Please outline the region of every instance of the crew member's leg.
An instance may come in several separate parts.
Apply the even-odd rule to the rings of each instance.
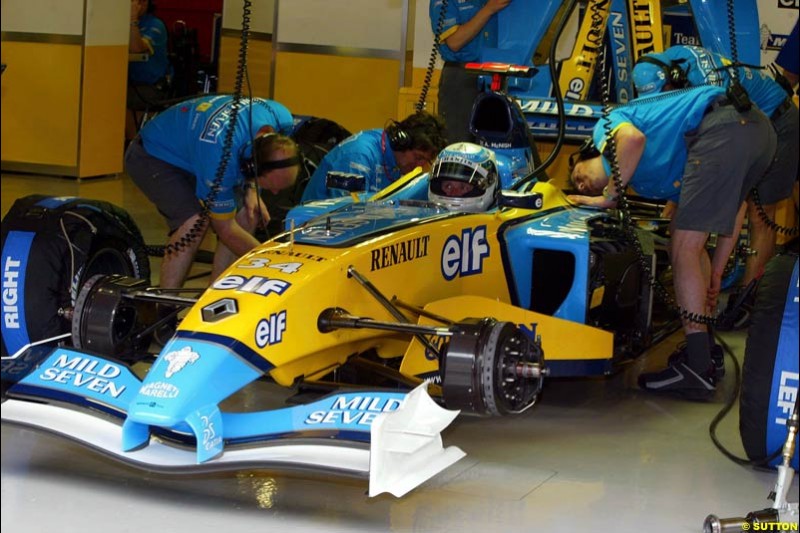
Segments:
[[[677,304],[686,314],[700,316],[709,314],[707,296],[710,285],[710,263],[706,249],[708,233],[676,229],[673,233],[671,242],[673,274]],[[682,323],[686,341],[686,362],[681,370],[685,373],[696,374],[690,378],[685,376],[691,384],[696,385],[700,396],[713,391],[713,384],[709,379],[709,366],[712,342],[709,336],[707,325],[693,320],[687,316],[682,316]],[[656,383],[650,383],[654,388]]]
[[[198,248],[207,230],[208,222],[198,223],[202,208],[196,196],[195,189],[196,180],[194,176],[182,169],[149,155],[138,137],[129,147],[125,155],[125,170],[137,186],[156,207],[165,219],[169,230],[169,244],[160,268],[160,286],[167,288],[178,288],[182,286]]]
[[[767,118],[757,110],[743,114],[727,104],[709,111],[695,134],[687,138],[688,156],[683,178],[678,211],[673,220],[674,226],[671,248],[677,302],[685,314],[708,315],[707,302],[715,286],[703,275],[705,244],[708,234],[717,233],[723,236],[719,255],[712,260],[712,276],[718,276],[736,232],[736,220],[747,193],[763,174],[774,154],[775,134]],[[658,372],[640,375],[639,380],[640,387],[651,391],[676,393],[692,399],[709,399],[714,393],[714,373],[707,327],[684,315],[684,328],[687,344],[687,357]]]
[[[798,145],[797,140],[800,133],[800,111],[792,104],[777,116],[773,115],[772,121],[777,137],[777,143],[774,159],[763,178],[757,186],[758,200],[770,221],[775,221],[778,202],[791,197],[793,188],[798,176]],[[750,225],[751,248],[757,253],[747,259],[745,275],[743,282],[744,287],[752,280],[760,277],[767,263],[774,254],[777,234],[773,228],[763,220],[755,204],[755,198],[752,194],[748,199],[748,214]]]
[[[774,256],[777,232],[762,219],[752,199],[749,198],[747,211],[749,222],[750,249],[755,253],[747,257],[744,277],[741,284],[746,287],[754,279],[760,278],[769,259]],[[777,204],[762,205],[764,211],[769,219],[774,221],[777,209]]]
[[[639,375],[639,386],[650,391],[675,393],[690,399],[707,399],[715,392],[713,379],[717,371],[711,363],[711,350],[712,344],[707,327],[704,323],[690,319],[692,316],[699,317],[708,315],[708,295],[710,284],[710,263],[706,249],[708,233],[700,231],[673,229],[670,245],[670,257],[672,265],[676,302],[681,311],[686,344],[670,358],[669,364],[664,370]]]
[[[760,278],[768,261],[774,256],[777,238],[777,232],[763,218],[762,209],[769,221],[775,222],[778,201],[791,197],[793,186],[797,182],[798,168],[798,146],[797,139],[800,134],[800,114],[794,104],[789,102],[784,106],[779,107],[770,119],[777,135],[777,143],[774,159],[765,174],[756,187],[758,195],[751,193],[748,199],[748,209],[750,248],[754,253],[746,258],[744,275],[740,287],[730,294],[725,312],[726,320],[724,326],[728,329],[743,327],[749,324],[749,313],[754,301],[755,293],[753,283]]]
[[[168,246],[161,264],[159,286],[163,288],[181,288],[189,272],[198,250],[207,231],[209,222],[207,217],[200,223],[201,215],[196,213],[188,219],[171,233]]]
[[[477,77],[467,73],[462,64],[448,62],[444,65],[440,79],[438,102],[438,111],[445,123],[448,143],[465,142],[473,142],[473,137],[469,131],[470,119],[473,104],[479,92]]]

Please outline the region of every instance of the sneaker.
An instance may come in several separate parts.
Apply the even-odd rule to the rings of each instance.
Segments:
[[[747,329],[750,324],[751,310],[749,306],[746,305],[742,305],[730,312],[724,311],[716,325],[716,328],[720,331],[733,331]]]
[[[755,296],[756,280],[754,280],[745,287],[740,288],[730,294],[727,301],[726,305],[717,322],[716,328],[721,331],[730,331],[744,329],[749,327],[751,312],[754,304]]]
[[[714,344],[711,348],[711,359],[714,371],[712,375],[717,382],[725,376],[724,353],[721,346]],[[687,363],[688,359],[687,342],[681,342],[674,352],[668,357],[668,366],[672,366],[679,363]]]
[[[673,394],[692,401],[706,401],[712,398],[716,390],[713,375],[713,369],[709,368],[708,372],[701,375],[682,361],[657,372],[641,374],[638,379],[638,383],[641,389],[653,392]]]

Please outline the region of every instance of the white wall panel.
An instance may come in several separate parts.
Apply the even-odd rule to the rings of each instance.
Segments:
[[[429,14],[429,0],[417,0],[415,10],[415,21],[413,37],[413,46],[414,50],[413,59],[413,68],[427,68],[433,46],[434,41]],[[442,68],[442,61],[437,53],[437,68]]]
[[[250,15],[250,31],[269,34],[273,33],[273,25],[275,0],[255,0],[251,2]],[[241,29],[244,0],[225,0],[223,7],[223,28],[237,30]],[[290,3],[293,0],[284,0]]]
[[[90,46],[117,45],[128,45],[130,30],[130,0],[87,0],[86,13],[86,30],[85,45]]]
[[[387,50],[400,50],[404,0],[288,0],[279,3],[278,28],[278,40],[282,43],[348,47]]]
[[[68,35],[83,35],[84,0],[1,0],[0,5],[0,24],[3,32],[13,32]]]

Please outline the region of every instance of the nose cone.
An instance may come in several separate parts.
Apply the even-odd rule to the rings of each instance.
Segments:
[[[222,417],[218,407],[220,402],[261,375],[246,359],[233,348],[237,345],[233,339],[201,340],[179,336],[174,338],[167,344],[150,370],[137,395],[130,406],[128,416],[123,426],[123,448],[129,451],[147,443],[152,426],[177,429],[183,431],[190,429],[195,437],[197,445],[197,462],[202,463],[222,453],[224,441]]]

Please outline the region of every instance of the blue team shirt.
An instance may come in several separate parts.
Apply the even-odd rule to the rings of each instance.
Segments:
[[[167,109],[146,123],[140,133],[144,147],[150,155],[190,172],[197,177],[196,196],[203,201],[208,198],[222,156],[224,140],[229,127],[233,97],[229,95],[204,96],[183,102]],[[277,133],[287,134],[291,132],[294,118],[286,107],[274,101],[254,97],[251,107],[249,99],[243,98],[238,112],[230,155],[220,189],[213,202],[208,205],[212,215],[229,215],[235,212],[236,206],[233,188],[244,180],[238,160],[251,156],[251,141],[263,126],[272,126]]]
[[[163,22],[152,14],[146,14],[139,19],[139,31],[148,48],[148,61],[137,61],[129,63],[128,76],[129,82],[144,84],[152,84],[157,82],[167,75],[170,67],[167,54],[167,33]]]
[[[444,61],[461,62],[480,61],[481,52],[484,47],[496,48],[498,41],[498,19],[497,14],[493,15],[477,35],[457,52],[452,51],[443,41],[457,30],[458,26],[467,22],[486,4],[486,0],[448,0],[443,24],[440,36],[440,53]],[[442,4],[442,0],[432,0],[429,5],[429,12],[432,30],[436,34]]]
[[[366,192],[373,193],[379,191],[398,179],[401,175],[393,152],[382,129],[374,129],[362,131],[349,137],[333,148],[322,160],[310,179],[302,198],[303,202],[315,200],[345,196],[348,192],[342,190],[326,188],[326,176],[329,171],[335,171],[361,175],[366,178]]]
[[[730,80],[730,73],[724,67],[733,63],[722,55],[697,46],[678,45],[670,48],[657,56],[663,56],[662,61],[669,63],[670,60],[679,62],[680,67],[686,72],[688,81],[691,86],[696,86],[707,84],[727,87]],[[771,116],[775,109],[788,97],[783,88],[768,75],[764,69],[754,69],[747,67],[738,67],[737,72],[740,83],[748,94],[751,100],[766,116]]]
[[[725,88],[712,86],[702,86],[694,88],[673,91],[637,98],[625,105],[615,108],[606,119],[613,133],[623,124],[632,124],[646,136],[644,151],[629,184],[637,193],[648,198],[678,200],[679,193],[688,152],[684,136],[697,129],[711,104],[725,95]],[[605,119],[600,119],[593,129],[593,140],[602,152],[605,148],[606,138]],[[610,169],[607,159],[602,157],[607,172],[610,176]]]

